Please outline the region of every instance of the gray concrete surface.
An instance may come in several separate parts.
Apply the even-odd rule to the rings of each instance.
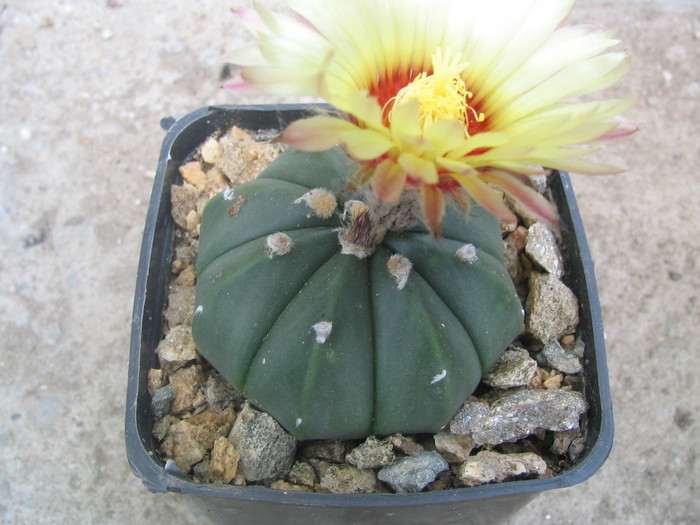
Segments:
[[[0,523],[202,523],[197,511],[173,495],[150,495],[127,467],[122,440],[132,295],[143,223],[161,139],[160,117],[182,115],[207,104],[278,100],[271,97],[242,97],[219,89],[223,53],[249,38],[235,29],[224,1],[70,0],[0,1],[0,465]],[[616,443],[610,459],[597,475],[579,486],[542,495],[511,520],[510,524],[688,524],[700,522],[698,450],[700,442],[700,314],[699,236],[700,180],[700,5],[697,0],[617,1],[581,0],[571,19],[615,28],[634,58],[633,71],[610,94],[639,99],[627,116],[642,125],[639,134],[606,148],[605,159],[629,165],[629,172],[615,177],[573,178],[596,263],[605,323],[616,420]]]

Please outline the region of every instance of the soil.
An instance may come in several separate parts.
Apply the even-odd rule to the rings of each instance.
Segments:
[[[164,339],[158,350],[161,367],[149,372],[149,391],[153,397],[154,430],[162,460],[173,460],[180,470],[197,482],[243,485],[252,484],[236,469],[240,456],[228,439],[235,420],[247,406],[245,398],[237,392],[196,352],[190,328],[194,306],[195,266],[201,214],[207,201],[219,192],[252,179],[280,153],[282,147],[269,140],[272,132],[259,132],[253,136],[243,130],[233,128],[220,136],[210,137],[180,169],[183,184],[172,187],[172,213],[176,228],[171,281]],[[420,452],[437,450],[451,466],[424,489],[440,490],[525,477],[545,478],[559,474],[574,465],[585,443],[586,417],[584,413],[577,428],[562,432],[536,430],[530,435],[514,442],[461,448],[462,454],[455,455],[454,443],[466,437],[450,435],[445,429],[440,435],[389,436],[380,441],[389,451],[393,462]],[[290,474],[264,485],[285,490],[329,492],[358,491],[351,483],[340,488],[323,481],[330,465],[337,469],[351,468],[345,459],[374,438],[367,441],[298,442],[294,466]],[[524,307],[528,298],[530,277],[533,272],[543,272],[543,262],[526,249],[529,228],[535,222],[514,208],[519,218],[518,225],[502,227],[508,268]],[[543,344],[529,332],[523,332],[512,346],[538,362],[528,374],[527,383],[515,389],[583,391],[583,383],[576,367],[567,373],[554,367],[543,358]],[[516,470],[503,476],[468,482],[459,474],[467,456],[472,459],[485,450],[503,455],[533,453],[544,461],[546,468],[523,473]],[[363,492],[393,492],[392,486],[377,479],[379,467],[360,469],[371,478],[368,486],[365,475]],[[570,355],[577,349],[574,325],[558,339],[560,347]],[[472,401],[492,398],[503,390],[482,383],[472,397]],[[233,201],[230,213],[235,214],[242,203]],[[449,439],[451,445],[445,445],[445,433]]]

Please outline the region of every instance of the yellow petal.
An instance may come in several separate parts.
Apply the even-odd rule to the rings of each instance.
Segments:
[[[508,145],[501,147],[491,149],[481,154],[468,157],[469,163],[474,167],[488,167],[491,163],[499,161],[518,160],[529,158],[528,155],[535,149],[532,145],[522,146],[516,145],[512,146]]]
[[[465,140],[462,145],[449,152],[448,156],[451,158],[458,158],[463,157],[478,149],[499,147],[508,143],[512,139],[508,134],[500,132],[483,132],[474,135]]]
[[[382,114],[382,109],[375,98],[371,96],[365,91],[354,90],[347,94],[344,100],[338,99],[334,99],[334,105],[340,110],[348,113],[368,126],[376,130],[384,129]]]
[[[479,103],[486,99],[534,53],[544,44],[571,9],[574,0],[550,2],[534,0],[519,0],[506,3],[492,1],[483,3],[478,12],[473,15],[478,21],[473,37],[476,41],[474,49],[470,57],[470,86],[475,94],[475,102]]]
[[[511,223],[517,220],[513,214],[504,203],[501,195],[490,187],[476,176],[454,174],[450,175],[464,188],[473,200],[488,212],[502,220]]]
[[[422,138],[422,129],[420,123],[420,108],[418,100],[412,100],[397,107],[392,111],[390,124],[392,135],[399,140],[405,140],[416,143]]]
[[[258,45],[251,45],[246,47],[240,48],[229,52],[224,55],[225,62],[235,64],[246,67],[249,66],[260,66],[266,64],[265,59],[262,54]]]
[[[449,151],[457,148],[465,142],[464,123],[454,120],[442,120],[436,122],[425,131],[424,136],[425,140],[432,146],[436,155],[442,155]]]
[[[246,83],[259,91],[275,94],[284,95],[300,95],[307,94],[314,91],[318,82],[317,75],[311,74],[302,70],[296,69],[292,70],[266,66],[245,67],[241,72],[241,76]]]
[[[356,126],[346,120],[330,117],[319,116],[306,119],[298,120],[289,125],[283,132],[281,137],[282,141],[297,149],[304,151],[324,151],[338,144],[340,135],[351,130],[357,130]]]
[[[557,222],[558,216],[555,208],[541,195],[534,190],[526,186],[517,180],[517,178],[507,173],[494,171],[489,171],[481,174],[481,179],[491,183],[499,187],[523,206],[531,213],[547,223],[552,224]]]
[[[619,42],[609,37],[610,33],[597,30],[588,26],[574,26],[562,28],[556,31],[541,48],[523,63],[517,74],[513,74],[498,85],[492,96],[488,98],[484,111],[491,111],[497,106],[516,101],[524,94],[565,68],[571,65],[596,56]]]
[[[570,145],[586,142],[607,134],[619,124],[608,119],[629,108],[635,102],[628,100],[609,100],[611,101],[581,103],[565,105],[520,121],[508,127],[506,131],[514,137],[514,142],[529,143],[541,146]]]
[[[562,147],[542,148],[534,147],[529,154],[522,158],[530,160],[535,158],[538,163],[545,158],[548,161],[578,157],[594,153],[601,148],[566,148]]]
[[[272,12],[256,1],[255,7],[261,20],[267,27],[258,32],[260,52],[270,65],[275,66],[292,71],[296,69],[318,73],[324,57],[332,47],[313,27],[299,20],[288,16]],[[287,81],[294,82],[294,76]]]
[[[398,162],[408,174],[422,181],[427,184],[436,184],[438,181],[438,175],[436,167],[434,163],[421,158],[409,152],[404,152],[398,157]]]
[[[572,129],[560,133],[548,139],[540,141],[537,145],[541,147],[553,147],[587,143],[600,137],[604,136],[617,127],[619,123],[610,121],[608,122],[592,122],[584,123]]]
[[[495,161],[490,163],[490,167],[516,174],[525,175],[541,175],[545,174],[545,170],[540,166],[533,165],[533,163],[527,163],[512,161]]]
[[[474,174],[475,172],[474,168],[470,165],[463,160],[465,159],[458,160],[445,157],[439,157],[435,159],[435,163],[442,168],[450,172],[463,174],[464,175],[470,174]]]
[[[549,78],[515,100],[511,101],[507,107],[501,107],[498,116],[494,120],[493,125],[502,127],[547,108],[562,99],[584,95],[607,87],[616,81],[628,71],[630,59],[623,53],[609,53],[604,55],[594,57],[585,61],[572,64]]]
[[[539,159],[539,162],[546,167],[559,170],[569,171],[577,173],[592,175],[608,175],[622,173],[625,169],[609,164],[595,162],[577,158],[553,159],[545,158],[547,159]]]
[[[524,119],[511,126],[504,128],[511,136],[511,140],[508,146],[529,144],[528,145],[538,144],[539,142],[557,134],[568,127],[571,120],[571,116],[564,114],[555,114],[548,118],[539,118],[539,115],[534,115],[528,119]]]
[[[339,137],[340,142],[344,145],[350,155],[357,160],[364,161],[376,159],[394,147],[394,143],[381,134],[375,131],[367,129],[355,129],[355,130],[343,132]]]

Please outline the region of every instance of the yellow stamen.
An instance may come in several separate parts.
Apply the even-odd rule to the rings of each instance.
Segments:
[[[468,89],[460,74],[468,64],[459,62],[459,54],[451,60],[449,49],[444,58],[440,47],[432,57],[433,67],[433,74],[420,73],[411,83],[400,90],[394,99],[394,108],[410,101],[418,100],[420,109],[420,123],[422,128],[426,129],[439,120],[459,120],[465,124],[465,135],[469,136],[467,130],[470,114],[473,120],[481,122],[485,118],[483,113],[478,114],[467,102],[473,95]]]

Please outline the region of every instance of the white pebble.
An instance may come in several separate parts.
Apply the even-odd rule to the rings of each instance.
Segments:
[[[218,141],[211,137],[202,147],[201,152],[202,160],[209,164],[215,164],[220,158],[222,154],[222,148]]]

